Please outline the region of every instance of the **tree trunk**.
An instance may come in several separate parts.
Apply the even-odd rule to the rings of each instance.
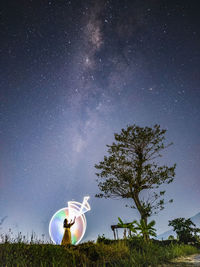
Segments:
[[[141,220],[143,220],[145,225],[146,230],[147,228],[147,219],[148,217],[144,209],[141,204],[139,197],[139,193],[135,190],[134,189],[133,195],[133,199],[138,210],[140,214]],[[149,240],[149,236],[148,231],[144,231],[143,233],[143,237],[146,242],[150,241]]]
[[[147,242],[149,241],[149,236],[147,228],[147,216],[143,216],[143,218],[141,215],[141,219],[144,221],[145,227],[147,231],[144,232],[143,235],[144,240]]]
[[[133,195],[133,199],[138,210],[140,214],[141,220],[143,220],[145,227],[145,229],[143,229],[143,237],[146,242],[148,242],[149,238],[149,236],[147,228],[147,220],[148,216],[144,208],[141,203],[139,197],[139,192],[141,191],[137,189],[141,188],[140,181],[141,183],[142,167],[144,161],[143,156],[143,150],[141,146],[139,146],[136,153],[138,158],[137,175],[137,180],[136,178],[137,183],[137,187],[135,189],[134,187]]]

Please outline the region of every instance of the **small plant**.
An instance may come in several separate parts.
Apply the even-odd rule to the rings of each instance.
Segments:
[[[134,220],[133,222],[129,223],[124,223],[120,217],[118,217],[118,222],[119,220],[118,226],[120,226],[120,227],[129,229],[131,233],[135,234],[137,234],[137,232],[134,225],[135,225],[136,221]],[[130,234],[129,238],[130,237],[133,235]]]
[[[172,235],[171,234],[168,238],[168,240],[175,240],[174,236]]]
[[[124,228],[126,228],[128,229],[137,236],[142,236],[144,240],[144,241],[148,242],[149,240],[149,236],[153,236],[156,237],[156,229],[154,227],[155,225],[155,221],[154,220],[149,223],[146,224],[144,221],[144,220],[141,219],[140,222],[139,222],[135,220],[133,222],[129,223],[125,223],[120,219],[122,218],[118,217],[119,222],[118,225]]]
[[[97,242],[98,243],[104,242],[102,243],[104,243],[106,239],[105,235],[103,234],[102,236],[98,235]]]
[[[139,224],[137,221],[135,222],[136,226],[135,229],[139,231],[139,234],[143,236],[144,239],[147,243],[149,240],[149,236],[157,237],[156,236],[156,229],[154,228],[155,224],[155,221],[154,220],[149,223],[148,222],[147,225],[143,219],[141,219]]]
[[[102,245],[102,243],[107,245],[112,244],[116,242],[116,240],[113,240],[105,237],[104,233],[101,237],[99,234],[96,242],[97,244],[101,243]]]

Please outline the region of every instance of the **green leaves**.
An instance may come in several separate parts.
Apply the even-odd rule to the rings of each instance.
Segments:
[[[169,221],[169,223],[168,225],[173,227],[173,229],[177,234],[179,240],[184,243],[192,242],[196,242],[199,238],[200,237],[196,235],[199,233],[200,233],[200,229],[195,227],[196,226],[191,220],[191,219],[180,218],[176,218],[176,219]]]
[[[122,218],[118,217],[118,222],[119,220],[118,226],[120,226],[120,227],[129,229],[132,233],[136,234],[137,232],[134,225],[135,225],[136,221],[134,220],[133,222],[129,223],[125,223],[120,219]]]
[[[156,229],[152,226],[155,226],[155,221],[153,220],[148,224],[146,223],[144,219],[141,219],[139,223],[136,220],[136,225],[138,225],[134,228],[139,231],[139,234],[143,236],[144,240],[148,242],[149,238],[149,236],[154,236],[154,237],[158,236],[156,234]]]
[[[96,195],[97,197],[114,198],[123,198],[132,199],[134,206],[139,211],[141,218],[146,219],[153,213],[156,213],[164,208],[165,203],[164,198],[165,190],[158,191],[159,187],[164,184],[168,184],[172,182],[174,178],[176,165],[170,166],[160,166],[156,160],[162,156],[162,151],[172,144],[165,144],[165,136],[166,130],[161,128],[157,124],[152,127],[140,127],[134,124],[135,125],[128,125],[126,129],[122,129],[120,133],[114,133],[115,141],[111,145],[107,145],[108,149],[108,154],[104,156],[104,160],[95,165],[95,168],[99,171],[96,173],[99,188],[102,193]],[[148,197],[148,198],[141,199],[141,193],[148,191]],[[147,195],[143,193],[143,197]]]
[[[154,228],[155,224],[155,222],[153,219],[150,223],[146,224],[145,221],[146,220],[141,219],[140,222],[139,222],[135,220],[133,222],[129,223],[125,223],[120,219],[122,218],[118,217],[119,222],[118,225],[119,226],[123,228],[131,229],[130,230],[130,231],[138,236],[142,236],[145,240],[145,237],[149,236],[153,236],[156,237],[156,229]]]

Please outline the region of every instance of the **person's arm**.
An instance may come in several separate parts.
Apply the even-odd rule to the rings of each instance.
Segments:
[[[70,227],[75,223],[76,217],[74,217],[74,221],[70,224]]]

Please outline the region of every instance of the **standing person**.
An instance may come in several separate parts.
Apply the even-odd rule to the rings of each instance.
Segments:
[[[70,229],[71,227],[75,222],[76,217],[75,216],[73,223],[71,219],[70,223],[68,223],[67,217],[64,221],[63,224],[64,230],[64,234],[62,240],[61,245],[66,245],[71,244],[71,233]]]

